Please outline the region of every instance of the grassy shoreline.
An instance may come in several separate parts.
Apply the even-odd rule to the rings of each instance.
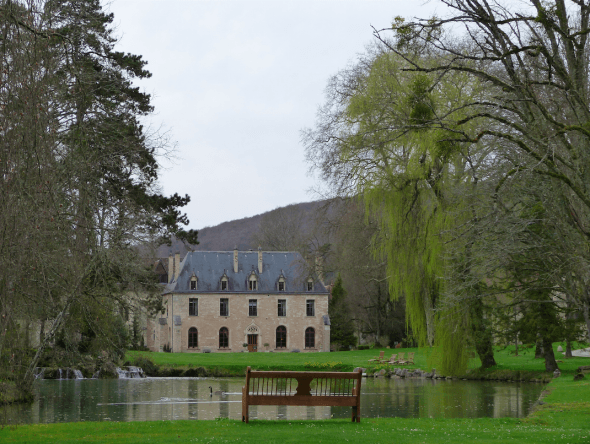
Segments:
[[[390,370],[396,367],[411,369],[419,368],[423,370],[430,370],[428,350],[407,348],[395,350],[387,349],[358,350],[342,352],[322,353],[238,353],[231,354],[219,353],[204,354],[200,353],[161,353],[129,351],[125,357],[129,363],[143,367],[148,376],[179,377],[214,376],[221,377],[235,376],[242,377],[248,365],[257,370],[330,371],[351,371],[356,367],[366,368],[369,375],[383,369]],[[545,372],[543,359],[534,359],[534,354],[532,350],[521,351],[520,356],[515,356],[513,348],[509,347],[496,352],[497,366],[483,371],[479,369],[480,361],[476,358],[472,359],[467,374],[456,376],[463,379],[484,380],[549,382],[554,376]],[[387,359],[393,353],[415,352],[414,365],[393,365],[381,364],[368,361],[378,355],[383,350]],[[590,358],[579,358],[561,359],[557,358],[562,375],[573,375],[578,367],[590,364]]]

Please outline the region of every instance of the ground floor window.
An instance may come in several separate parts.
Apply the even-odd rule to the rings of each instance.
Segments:
[[[195,327],[191,327],[188,332],[188,347],[191,348],[197,348],[198,346],[198,332],[196,328]]]
[[[305,330],[305,348],[314,348],[315,346],[315,330],[311,327],[310,327]]]
[[[228,348],[228,344],[229,344],[228,338],[229,334],[228,335],[228,330],[226,327],[222,327],[219,331],[219,348]]]
[[[276,348],[286,348],[286,338],[287,332],[286,327],[282,326],[278,326],[276,330]]]

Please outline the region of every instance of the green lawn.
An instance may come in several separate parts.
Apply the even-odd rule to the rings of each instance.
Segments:
[[[433,443],[525,443],[536,444],[551,443],[586,444],[590,442],[590,389],[589,378],[574,383],[572,376],[562,377],[549,383],[548,390],[550,394],[544,399],[545,404],[530,416],[522,420],[509,418],[449,419],[414,419],[392,418],[362,419],[360,425],[344,420],[302,421],[273,421],[253,420],[248,425],[234,420],[138,422],[114,423],[109,422],[49,424],[7,427],[0,430],[0,443],[72,443],[81,441],[103,443],[183,443],[192,442],[205,443],[228,442],[263,443],[364,443]]]

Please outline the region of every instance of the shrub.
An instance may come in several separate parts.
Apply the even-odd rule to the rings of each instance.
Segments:
[[[142,368],[144,372],[147,376],[156,376],[159,371],[159,366],[153,362],[153,360],[146,356],[140,355],[134,359],[133,365]]]

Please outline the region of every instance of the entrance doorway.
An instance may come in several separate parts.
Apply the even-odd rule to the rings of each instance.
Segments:
[[[251,352],[257,352],[257,341],[258,335],[256,334],[248,334],[248,351]]]

